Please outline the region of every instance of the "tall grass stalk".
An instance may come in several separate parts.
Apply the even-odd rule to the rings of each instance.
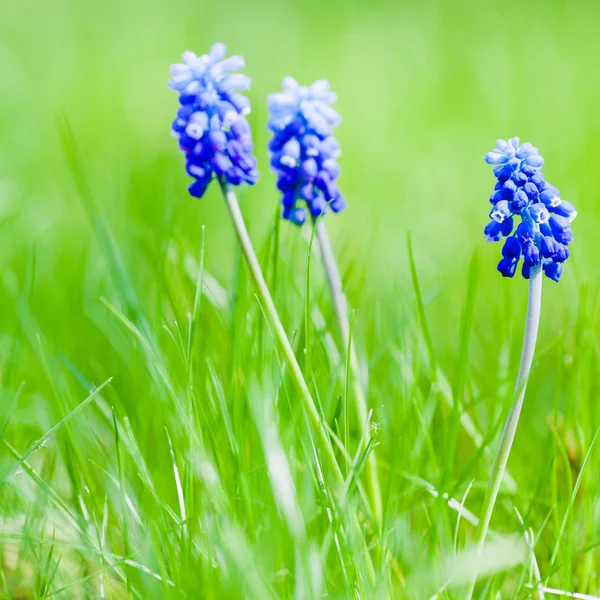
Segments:
[[[241,249],[256,287],[258,297],[273,335],[282,354],[292,379],[300,394],[302,401],[310,422],[316,431],[325,460],[335,479],[335,489],[340,490],[343,485],[343,477],[335,455],[327,429],[321,418],[296,358],[268,288],[257,257],[251,241],[235,194],[226,183],[220,181],[221,187]]]
[[[355,347],[351,339],[351,331],[346,298],[343,289],[340,275],[324,221],[318,218],[315,223],[316,232],[324,268],[329,286],[335,314],[339,329],[344,350],[348,352],[349,364],[349,370],[352,383],[358,430],[363,432],[368,420],[368,409],[367,400],[361,378],[360,367]],[[370,451],[366,468],[367,490],[375,524],[380,531],[382,523],[382,501],[378,473],[377,461],[374,451]],[[369,443],[369,436],[363,436],[363,451]]]
[[[542,274],[541,265],[532,270],[529,282],[528,304],[524,340],[520,365],[514,393],[514,403],[508,415],[489,479],[478,525],[476,532],[476,542],[480,553],[485,542],[495,504],[506,468],[507,463],[518,425],[534,354],[537,337],[540,316],[542,289]],[[471,599],[473,594],[477,576],[476,571],[467,594],[467,600]]]

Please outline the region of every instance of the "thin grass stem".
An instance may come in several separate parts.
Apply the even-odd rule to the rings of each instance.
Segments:
[[[343,289],[341,279],[333,251],[330,243],[325,224],[322,219],[317,219],[315,226],[323,263],[332,299],[334,309],[344,349],[347,353],[349,372],[352,383],[358,430],[362,431],[368,421],[368,408],[366,396],[361,380],[360,367],[356,351],[351,339],[351,329],[346,299]],[[366,466],[367,490],[373,516],[377,529],[381,532],[382,520],[382,501],[378,473],[377,461],[374,451],[371,451],[368,457]],[[364,446],[361,451],[365,449],[369,442],[369,435],[364,440]]]
[[[322,421],[319,413],[303,375],[277,311],[267,285],[251,241],[235,194],[225,182],[220,181],[221,187],[241,249],[256,287],[257,294],[274,337],[286,363],[290,375],[301,396],[304,408],[321,444],[325,460],[335,479],[335,489],[339,490],[343,487],[344,481],[325,425]]]

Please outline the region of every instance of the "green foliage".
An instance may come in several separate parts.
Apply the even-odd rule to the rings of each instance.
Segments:
[[[600,504],[598,453],[598,283],[597,192],[599,9],[596,2],[445,2],[274,1],[201,3],[187,1],[33,2],[3,2],[0,26],[0,290],[0,598],[261,598],[461,598],[476,565],[480,598],[540,598],[535,581],[557,589],[600,595],[597,517]],[[240,202],[275,301],[321,413],[329,424],[346,484],[343,498],[335,499],[328,470],[273,341],[235,241],[217,184],[200,203],[186,197],[182,158],[168,134],[177,99],[167,88],[168,67],[186,47],[201,52],[218,39],[246,57],[253,104],[252,122],[262,177],[256,188],[242,191]],[[352,416],[351,388],[344,379],[347,350],[339,338],[316,246],[306,276],[310,233],[273,219],[278,203],[266,157],[266,97],[288,73],[304,83],[326,76],[339,96],[342,187],[350,205],[345,213],[327,220],[354,316],[353,333],[373,414],[371,450],[377,454],[384,505],[383,532],[373,529],[363,487],[365,458]],[[540,337],[521,421],[484,554],[476,561],[471,544],[493,455],[512,394],[523,332],[526,284],[504,280],[494,271],[499,252],[482,241],[491,179],[481,158],[498,137],[520,135],[541,147],[547,175],[579,209],[573,257],[559,286],[545,281]]]

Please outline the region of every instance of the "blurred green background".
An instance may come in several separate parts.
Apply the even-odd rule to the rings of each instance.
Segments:
[[[195,255],[201,224],[206,224],[207,268],[226,288],[233,275],[231,257],[235,243],[216,187],[199,203],[187,198],[183,159],[168,131],[178,100],[167,87],[168,68],[186,48],[201,54],[215,41],[225,41],[230,52],[244,54],[251,79],[252,122],[262,178],[256,188],[242,191],[242,203],[254,239],[260,244],[271,229],[278,201],[266,156],[266,94],[278,89],[283,76],[290,74],[306,85],[319,77],[330,79],[344,121],[338,131],[343,153],[341,186],[350,204],[346,213],[328,220],[343,267],[349,267],[349,289],[360,332],[372,312],[397,316],[413,308],[404,234],[411,230],[435,345],[449,362],[455,359],[468,260],[476,250],[481,256],[473,359],[481,371],[494,356],[493,338],[501,331],[520,337],[526,285],[523,280],[505,281],[494,271],[501,249],[482,240],[493,176],[481,158],[497,139],[516,135],[537,145],[546,160],[545,175],[581,212],[574,228],[576,240],[561,285],[546,284],[540,345],[571,331],[577,318],[580,286],[598,284],[598,266],[596,152],[600,130],[599,38],[596,33],[600,10],[596,2],[539,1],[519,2],[326,2],[224,1],[218,2],[78,2],[63,0],[49,2],[4,2],[0,31],[0,66],[4,84],[0,100],[0,262],[2,288],[0,322],[6,337],[15,326],[14,302],[26,285],[27,261],[36,260],[32,300],[40,328],[61,347],[93,357],[93,338],[83,334],[84,304],[93,305],[106,283],[99,270],[87,268],[100,261],[81,202],[77,197],[57,133],[57,116],[66,115],[78,140],[94,196],[114,233],[147,311],[160,285],[158,275],[167,261],[168,240],[172,237]],[[298,232],[286,223],[282,229],[282,246],[298,246]],[[298,257],[299,282],[305,258]],[[503,303],[514,311],[508,320]],[[83,335],[72,336],[73,325]]]
[[[600,256],[598,162],[600,87],[600,5],[594,1],[539,0],[491,2],[314,0],[156,1],[1,0],[0,35],[0,356],[5,405],[22,379],[27,389],[15,422],[27,440],[55,421],[38,346],[42,345],[72,388],[85,396],[74,371],[97,384],[112,375],[126,409],[154,408],[125,370],[131,357],[122,351],[122,330],[99,300],[102,295],[121,305],[64,155],[58,124],[66,116],[74,133],[99,213],[112,231],[143,312],[154,330],[183,319],[193,297],[192,281],[182,282],[186,256],[197,256],[202,225],[206,226],[206,269],[227,291],[237,284],[235,239],[216,185],[200,202],[187,197],[183,158],[169,133],[178,98],[166,87],[170,67],[186,48],[202,54],[216,41],[226,42],[229,52],[246,56],[246,73],[252,77],[252,123],[261,178],[256,188],[241,191],[241,205],[258,248],[269,242],[279,205],[266,154],[266,96],[289,74],[305,85],[320,77],[330,80],[343,121],[337,132],[342,148],[340,185],[350,205],[343,214],[327,219],[356,316],[357,346],[371,362],[372,379],[381,392],[382,455],[393,458],[398,426],[394,416],[400,396],[394,382],[403,377],[403,362],[392,352],[382,367],[376,360],[414,319],[414,300],[406,249],[406,234],[410,231],[431,335],[439,362],[450,375],[459,370],[460,325],[467,294],[468,266],[474,255],[479,265],[467,378],[467,398],[494,407],[498,384],[513,380],[522,336],[527,284],[521,279],[503,280],[495,270],[501,249],[482,240],[494,178],[482,158],[498,139],[517,135],[539,147],[546,161],[544,174],[579,211],[572,253],[560,285],[545,280],[539,349],[513,468],[525,478],[543,469],[550,416],[556,405],[568,416],[571,437],[588,442],[599,423],[597,406],[596,303]],[[283,223],[280,242],[289,288],[276,292],[289,330],[301,326],[306,245],[296,227]],[[573,462],[581,462],[581,447],[573,443]],[[216,363],[222,359],[218,340],[212,346]],[[152,440],[152,422],[141,433]]]

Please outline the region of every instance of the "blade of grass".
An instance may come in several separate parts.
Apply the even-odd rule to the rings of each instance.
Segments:
[[[577,478],[564,515],[553,552],[548,565],[548,570],[551,571],[557,559],[562,539],[567,526],[568,520],[572,512],[574,505],[577,496],[583,480],[589,460],[594,449],[600,433],[600,429],[598,429],[595,434],[586,454]]]
[[[17,471],[24,461],[40,447],[67,423],[85,409],[86,406],[91,403],[94,399],[113,379],[110,378],[94,390],[90,395],[68,414],[30,446],[0,482],[0,488],[1,490]]]

